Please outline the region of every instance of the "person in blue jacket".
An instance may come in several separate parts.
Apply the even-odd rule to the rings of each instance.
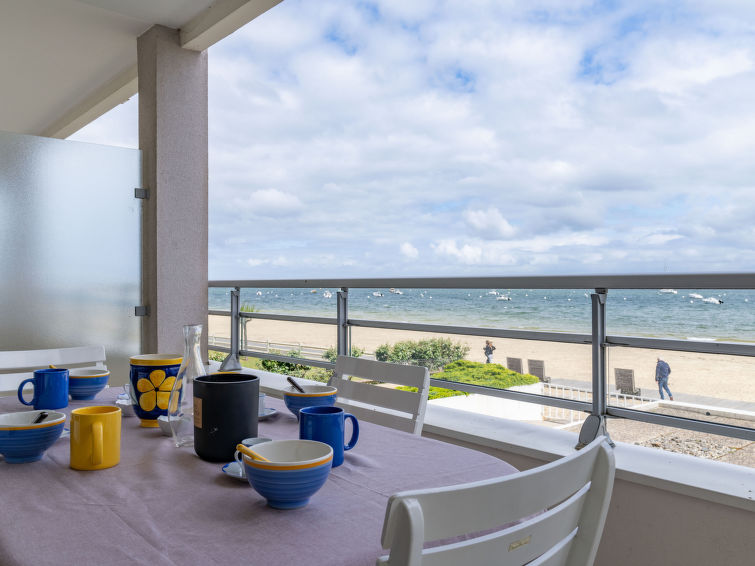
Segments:
[[[486,340],[485,346],[484,349],[484,353],[486,357],[486,363],[492,363],[493,353],[493,352],[496,348],[495,347],[490,340]]]
[[[668,380],[671,372],[669,364],[660,358],[657,358],[656,372],[655,379],[658,385],[661,400],[664,400],[664,389],[668,394],[669,400],[673,401],[674,399],[672,394],[668,386]]]

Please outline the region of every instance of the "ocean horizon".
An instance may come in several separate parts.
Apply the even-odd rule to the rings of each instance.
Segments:
[[[349,318],[359,319],[523,330],[591,333],[591,289],[393,289],[349,289]],[[607,332],[611,335],[732,342],[755,342],[755,290],[659,290],[613,289],[608,292],[606,311]],[[324,317],[336,317],[336,289],[243,288],[240,303],[250,305],[261,313]],[[210,310],[228,310],[230,306],[230,288],[210,288],[208,298]]]

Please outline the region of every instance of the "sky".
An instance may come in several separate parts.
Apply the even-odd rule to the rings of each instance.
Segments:
[[[755,271],[755,3],[748,0],[459,0],[285,1],[209,49],[209,279],[248,279],[437,276],[492,276]],[[134,97],[69,138],[137,148],[137,101]]]

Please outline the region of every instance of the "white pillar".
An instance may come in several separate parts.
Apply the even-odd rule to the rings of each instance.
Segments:
[[[186,324],[207,323],[208,183],[208,104],[207,53],[180,48],[178,30],[155,26],[138,38],[139,128],[139,142],[142,152],[143,188],[149,189],[149,198],[143,201],[142,242],[142,290],[143,304],[149,307],[150,314],[142,319],[142,352],[147,353],[183,353],[182,326]],[[203,351],[206,357],[207,330],[203,335]]]

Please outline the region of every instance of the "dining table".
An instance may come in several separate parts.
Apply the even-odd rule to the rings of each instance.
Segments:
[[[305,507],[291,510],[275,510],[245,481],[225,474],[222,463],[207,462],[198,457],[191,446],[178,447],[157,428],[143,428],[136,417],[122,417],[120,463],[109,469],[81,472],[70,468],[70,442],[65,433],[36,463],[8,464],[0,456],[0,566],[120,565],[179,566],[217,564],[355,566],[370,566],[384,553],[380,540],[388,497],[403,490],[445,486],[502,476],[518,471],[508,463],[486,453],[361,421],[358,442]],[[298,422],[281,400],[267,395],[266,404],[276,412],[258,423],[258,435],[276,440],[299,438]],[[111,387],[101,391],[93,401],[71,401],[63,412],[89,405],[113,405],[120,387]],[[14,397],[0,397],[0,413],[29,410]]]

